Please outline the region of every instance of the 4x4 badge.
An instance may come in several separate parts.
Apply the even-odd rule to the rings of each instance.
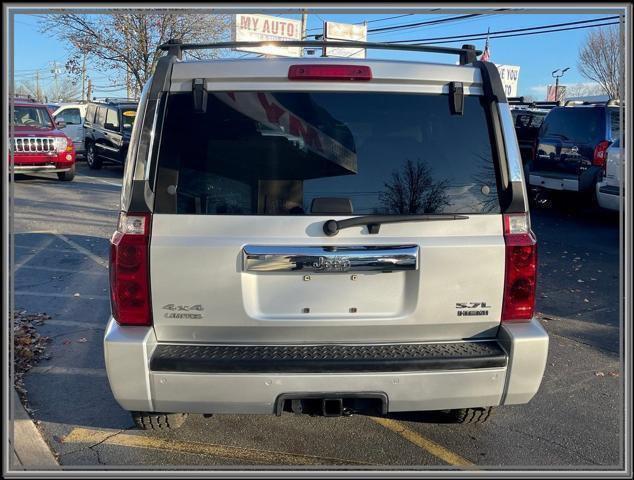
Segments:
[[[202,313],[194,313],[204,311],[204,307],[200,304],[192,305],[183,305],[167,304],[161,307],[164,310],[169,310],[163,314],[163,318],[180,319],[202,319],[203,317]]]

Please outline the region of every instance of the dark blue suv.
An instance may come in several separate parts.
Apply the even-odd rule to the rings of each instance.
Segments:
[[[603,104],[592,104],[585,102],[567,102],[566,106],[553,108],[547,115],[540,128],[538,135],[536,149],[533,159],[528,166],[528,179],[531,187],[545,190],[578,192],[593,197],[596,184],[604,176],[608,147],[620,137],[620,109],[618,102],[612,101]]]

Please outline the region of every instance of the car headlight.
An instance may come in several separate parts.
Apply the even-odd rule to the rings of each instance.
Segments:
[[[62,152],[66,151],[67,147],[69,146],[69,142],[67,138],[65,137],[55,137],[54,140],[55,151],[58,152]]]

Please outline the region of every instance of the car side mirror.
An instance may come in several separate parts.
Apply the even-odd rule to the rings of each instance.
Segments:
[[[58,118],[57,120],[56,118],[56,126],[59,128],[64,128],[66,127],[66,123],[62,118]]]
[[[111,123],[105,123],[104,126],[105,129],[113,131],[119,131],[119,128],[114,125]]]

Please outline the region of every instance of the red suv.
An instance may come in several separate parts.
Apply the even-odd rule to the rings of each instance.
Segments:
[[[35,172],[56,173],[59,179],[63,181],[72,181],[75,175],[75,152],[72,140],[57,128],[63,128],[63,121],[56,126],[46,106],[29,99],[15,99],[12,125],[13,129],[13,162],[9,158],[9,165],[12,165],[14,173],[31,173]]]

